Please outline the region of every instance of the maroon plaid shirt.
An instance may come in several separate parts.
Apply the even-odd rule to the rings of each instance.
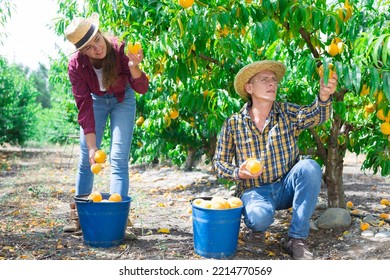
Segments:
[[[100,89],[98,79],[92,65],[87,56],[77,51],[71,58],[68,65],[68,71],[69,77],[72,87],[72,91],[79,111],[78,116],[78,122],[83,129],[85,134],[90,133],[95,133],[95,123],[93,111],[93,103],[91,93],[101,96],[107,93],[114,94],[118,101],[122,102],[124,98],[126,86],[129,84],[136,92],[143,94],[147,92],[149,85],[149,83],[145,73],[143,72],[140,78],[136,79],[132,78],[128,65],[129,60],[124,51],[124,41],[119,46],[117,39],[112,39],[113,49],[116,53],[118,78],[115,84],[106,91],[108,92],[102,92]]]

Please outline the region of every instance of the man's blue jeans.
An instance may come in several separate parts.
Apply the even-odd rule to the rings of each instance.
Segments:
[[[307,239],[310,229],[310,219],[315,209],[321,186],[322,174],[320,166],[313,160],[309,159],[305,159],[299,161],[281,181],[256,187],[246,190],[241,197],[244,204],[244,221],[247,227],[254,231],[265,232],[274,221],[274,215],[276,210],[287,209],[292,207],[292,218],[288,234],[292,238]]]
[[[110,117],[110,132],[111,138],[109,155],[111,170],[110,193],[118,193],[124,196],[128,196],[129,186],[129,158],[135,120],[136,107],[136,103],[134,91],[129,86],[126,90],[124,101],[120,103],[113,94],[107,94],[100,96],[92,94],[95,123],[97,148],[100,148],[108,117]],[[84,131],[80,127],[80,157],[76,179],[76,195],[88,194],[92,192],[93,186],[94,176],[90,169],[89,156],[88,150],[85,139]]]

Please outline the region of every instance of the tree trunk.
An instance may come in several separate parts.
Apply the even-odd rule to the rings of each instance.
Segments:
[[[211,135],[209,140],[209,144],[208,151],[210,159],[212,160],[215,154],[216,145],[217,141],[217,136],[215,135]]]
[[[187,152],[187,156],[185,166],[185,170],[187,171],[191,171],[195,165],[196,157],[196,149],[189,147]]]
[[[325,168],[324,181],[327,187],[328,203],[329,207],[345,208],[345,197],[343,185],[343,159],[345,154],[346,148],[346,144],[338,142],[338,137],[340,133],[342,121],[340,115],[334,114],[329,138],[326,161],[325,162]]]

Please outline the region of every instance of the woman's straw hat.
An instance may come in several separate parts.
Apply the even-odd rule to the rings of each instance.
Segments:
[[[255,75],[263,71],[268,70],[275,72],[278,83],[282,79],[284,75],[286,70],[286,66],[282,63],[278,61],[268,60],[264,60],[262,61],[257,61],[245,66],[236,74],[234,82],[234,87],[237,93],[244,99],[248,99],[249,95],[245,89],[245,84],[248,83],[251,78]]]
[[[75,45],[76,49],[79,50],[87,44],[96,34],[99,28],[99,16],[97,13],[93,13],[89,18],[75,17],[65,30],[65,34],[68,40]]]

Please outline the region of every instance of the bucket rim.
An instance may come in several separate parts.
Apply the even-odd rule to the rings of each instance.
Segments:
[[[214,209],[201,207],[193,204],[190,204],[197,209],[199,209],[209,211],[238,211],[236,210],[241,209],[241,211],[244,207],[243,205],[238,207],[233,208],[219,209]]]
[[[189,200],[190,203],[192,207],[194,207],[198,209],[213,211],[231,211],[239,209],[243,210],[242,209],[245,207],[242,205],[238,207],[233,208],[219,209],[213,209],[201,207],[193,204],[193,202],[195,199],[199,199],[210,200],[214,197],[210,196],[206,196],[204,197],[196,197]]]
[[[74,197],[74,201],[77,203],[95,203],[90,199],[88,199],[89,194],[83,194],[81,195],[75,195]],[[115,204],[123,203],[128,203],[132,201],[132,198],[129,196],[127,196],[123,198],[122,201],[117,202],[111,201],[106,201],[103,203],[117,203]],[[109,197],[110,193],[104,192],[101,193],[103,197]]]

